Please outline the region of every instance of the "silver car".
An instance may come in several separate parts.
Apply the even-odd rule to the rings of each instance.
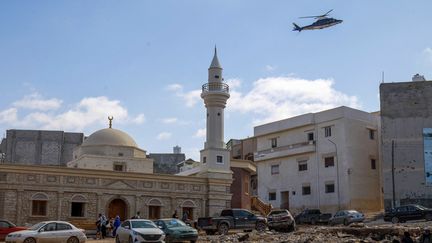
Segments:
[[[84,230],[76,228],[75,226],[67,222],[61,221],[45,221],[36,224],[26,230],[19,231],[8,234],[4,242],[11,243],[84,243],[87,239],[86,235],[84,234]]]
[[[343,210],[336,212],[334,216],[330,219],[329,224],[332,225],[341,224],[348,225],[354,222],[363,222],[364,220],[365,219],[363,214],[355,210]]]
[[[164,242],[165,234],[162,230],[157,227],[152,221],[144,219],[131,219],[123,222],[121,226],[117,229],[116,242],[117,243],[152,242]]]

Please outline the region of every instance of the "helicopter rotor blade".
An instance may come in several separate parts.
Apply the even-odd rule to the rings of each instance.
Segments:
[[[331,12],[334,10],[332,9],[330,10],[326,13],[323,15],[321,16],[326,16]]]
[[[318,18],[322,16],[305,16],[303,17],[298,17],[301,18]]]

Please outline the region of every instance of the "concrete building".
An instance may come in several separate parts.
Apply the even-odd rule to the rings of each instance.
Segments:
[[[179,172],[178,168],[178,164],[183,161],[185,161],[185,154],[181,152],[181,147],[177,146],[173,147],[173,153],[149,153],[148,157],[154,160],[153,166],[154,172],[154,173],[163,174],[175,174]]]
[[[384,200],[384,206],[388,208],[394,205],[402,205],[412,203],[417,203],[425,206],[432,207],[432,97],[432,81],[425,81],[424,77],[420,75],[415,75],[412,82],[388,83],[381,83],[380,88],[381,114],[382,134],[381,146],[382,152],[382,165]],[[392,167],[392,160],[394,164]]]
[[[223,83],[221,77],[221,69],[215,53],[209,72],[209,83],[204,85],[202,96],[206,103],[208,116],[207,140],[201,154],[204,160],[199,167],[201,170],[193,175],[189,176],[154,174],[149,164],[152,159],[146,160],[146,151],[138,147],[131,136],[119,130],[108,128],[96,131],[79,147],[73,152],[74,158],[69,167],[57,166],[45,166],[43,148],[41,165],[37,165],[30,159],[26,165],[7,162],[0,164],[0,218],[10,220],[18,224],[35,223],[44,220],[66,220],[80,223],[87,222],[92,229],[98,213],[104,213],[109,217],[120,216],[122,220],[131,217],[139,210],[144,218],[170,218],[176,209],[181,215],[186,211],[190,219],[196,220],[198,217],[218,215],[222,209],[231,206],[230,188],[232,181],[232,173],[230,166],[229,152],[223,145],[223,107],[229,95],[228,85]]]
[[[84,133],[74,133],[59,131],[22,130],[11,129],[6,131],[6,138],[3,139],[0,146],[0,154],[4,154],[4,161],[15,164],[55,165],[66,166],[66,163],[73,159],[73,150],[84,141]]]
[[[310,113],[254,127],[254,134],[257,140],[257,151],[254,156],[257,166],[258,182],[258,194],[261,199],[277,208],[288,208],[295,213],[307,208],[319,208],[323,211],[333,213],[339,209],[357,209],[363,211],[377,211],[381,209],[380,168],[378,147],[379,143],[378,132],[378,117],[374,114],[342,106],[337,108],[316,113]]]
[[[186,160],[184,160],[182,161],[177,164],[178,169],[178,172],[182,172],[196,168],[200,166],[200,162],[194,160],[190,158]]]

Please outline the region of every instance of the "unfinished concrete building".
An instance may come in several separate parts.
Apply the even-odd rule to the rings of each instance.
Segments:
[[[387,208],[395,206],[413,203],[417,203],[425,206],[432,207],[432,82],[426,80],[420,75],[415,75],[412,82],[388,83],[380,84],[381,118],[382,134],[381,138],[382,170],[382,174],[384,197],[384,206]]]

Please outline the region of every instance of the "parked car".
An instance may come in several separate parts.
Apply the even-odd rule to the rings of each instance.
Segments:
[[[384,217],[384,221],[390,221],[393,223],[405,222],[411,220],[417,220],[424,219],[428,221],[432,220],[432,210],[431,208],[427,208],[420,205],[413,204],[411,205],[406,205],[393,208],[388,211],[385,212]]]
[[[165,233],[155,225],[155,223],[149,220],[143,219],[131,219],[124,221],[121,225],[117,230],[116,243],[121,243],[128,242],[126,243],[141,242],[163,242],[165,237]]]
[[[87,238],[84,232],[84,230],[76,228],[75,226],[67,222],[61,221],[45,221],[36,224],[26,230],[18,231],[8,234],[5,240],[6,242],[21,243],[51,242],[62,243],[78,243],[85,242]]]
[[[294,231],[296,228],[296,224],[294,219],[290,212],[286,209],[274,209],[269,213],[267,217],[268,227],[270,230],[274,229],[280,231],[278,230]]]
[[[168,219],[163,219],[155,220],[154,222],[165,234],[165,241],[168,242],[175,242],[190,241],[191,243],[195,243],[198,237],[198,233],[197,230],[187,225],[182,221],[174,218],[170,218]]]
[[[354,222],[363,222],[365,218],[363,214],[355,210],[342,210],[337,212],[330,218],[329,223],[331,225],[341,224],[348,225]]]
[[[322,212],[318,209],[307,209],[303,211],[300,214],[295,217],[295,220],[297,224],[309,223],[315,225],[313,224],[322,223],[328,223],[332,215],[328,213],[320,213]]]
[[[213,235],[216,231],[223,235],[228,233],[229,229],[237,229],[250,230],[255,229],[259,231],[264,231],[267,227],[267,221],[265,217],[255,215],[247,210],[243,209],[226,209],[221,212],[220,217],[210,217],[198,218],[198,228],[205,230],[208,235]]]
[[[0,219],[0,241],[4,241],[5,239],[8,234],[13,232],[27,229],[28,228],[22,227],[18,227],[14,224],[9,221]]]

